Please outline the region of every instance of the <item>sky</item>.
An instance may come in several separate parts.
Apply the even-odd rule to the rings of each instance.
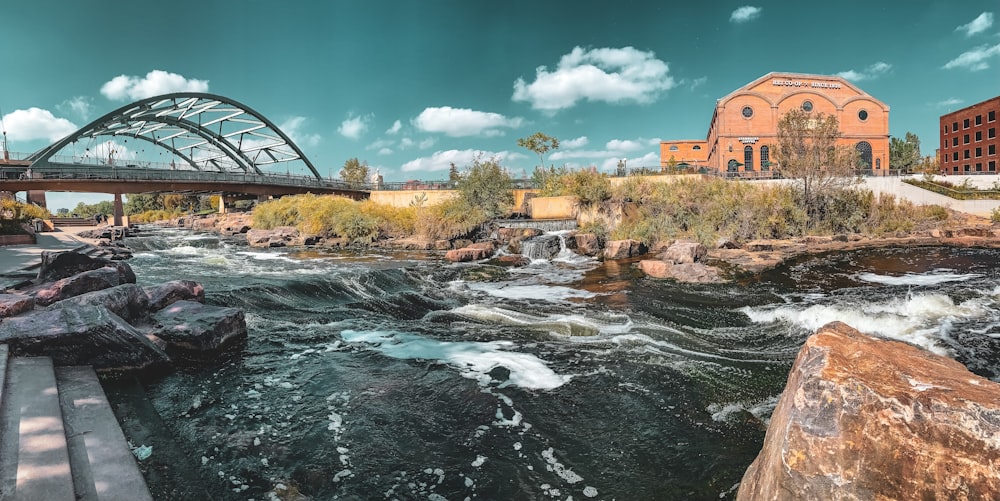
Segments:
[[[336,176],[347,159],[359,158],[390,181],[446,179],[451,162],[464,169],[476,158],[498,158],[515,177],[530,176],[539,156],[517,145],[517,139],[541,132],[559,139],[561,147],[545,156],[546,165],[598,168],[609,173],[622,158],[629,167],[658,167],[660,140],[705,138],[716,100],[771,71],[842,76],[890,107],[890,135],[901,138],[909,131],[921,137],[923,155],[935,153],[939,116],[1000,94],[1000,4],[996,0],[930,1],[740,1],[450,0],[279,1],[239,0],[101,1],[11,0],[0,3],[4,29],[0,44],[0,109],[10,151],[30,154],[104,114],[142,98],[174,91],[212,92],[244,103],[275,123],[294,140],[323,176]],[[49,210],[111,198],[105,194],[48,193]]]

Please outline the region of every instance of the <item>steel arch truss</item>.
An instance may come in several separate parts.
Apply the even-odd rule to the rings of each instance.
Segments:
[[[110,112],[50,146],[28,157],[33,163],[45,163],[59,151],[76,141],[104,137],[144,140],[166,149],[181,159],[187,167],[202,171],[235,172],[265,174],[264,170],[277,164],[295,166],[296,172],[303,164],[318,180],[323,178],[294,142],[273,123],[251,108],[228,98],[212,94],[183,92],[168,94],[144,99]]]

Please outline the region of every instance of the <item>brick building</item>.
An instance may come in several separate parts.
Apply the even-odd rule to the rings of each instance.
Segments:
[[[993,98],[942,116],[939,123],[940,143],[938,150],[941,172],[953,174],[984,173],[997,173],[999,139],[997,134],[1000,111],[1000,96]]]
[[[769,73],[747,84],[717,101],[706,140],[661,141],[661,167],[665,168],[673,164],[687,164],[695,168],[704,168],[741,176],[769,175],[775,167],[771,153],[777,142],[777,125],[782,115],[794,108],[837,116],[842,136],[837,144],[852,146],[860,153],[862,162],[876,174],[887,171],[889,166],[889,107],[841,77],[787,73]]]

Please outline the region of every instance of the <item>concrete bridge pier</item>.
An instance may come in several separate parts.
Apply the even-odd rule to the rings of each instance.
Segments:
[[[124,211],[123,208],[122,195],[119,191],[114,194],[114,200],[113,205],[114,209],[113,220],[113,225],[117,227],[123,226]]]

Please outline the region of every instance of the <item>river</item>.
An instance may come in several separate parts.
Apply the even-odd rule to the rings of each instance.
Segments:
[[[868,332],[905,341],[957,359],[977,373],[996,380],[1000,375],[1000,288],[997,251],[941,248],[860,251],[807,257],[751,280],[723,285],[685,285],[646,278],[627,262],[600,262],[564,251],[553,260],[538,260],[495,283],[466,280],[473,265],[451,264],[423,254],[250,248],[237,240],[183,230],[153,229],[127,241],[137,253],[130,263],[143,285],[184,278],[204,284],[207,303],[245,309],[249,333],[247,345],[211,365],[143,381],[146,393],[200,478],[207,499],[264,500],[296,491],[313,499],[500,499],[619,500],[732,499],[743,473],[760,449],[768,421],[797,351],[812,330],[834,319]]]

